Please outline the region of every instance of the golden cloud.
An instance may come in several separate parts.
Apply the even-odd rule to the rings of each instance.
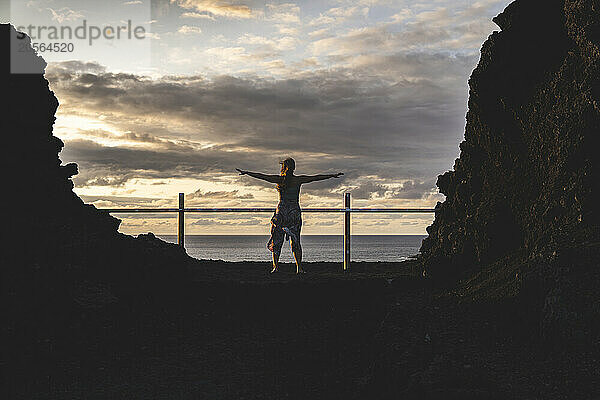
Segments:
[[[222,0],[172,0],[170,1],[185,9],[196,11],[200,13],[208,13],[215,16],[230,18],[253,18],[255,15],[250,7],[246,5]]]

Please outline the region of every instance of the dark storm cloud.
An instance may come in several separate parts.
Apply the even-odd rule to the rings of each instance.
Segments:
[[[176,146],[172,148],[145,149],[126,147],[103,146],[90,140],[71,140],[61,154],[61,159],[76,160],[80,166],[80,173],[74,179],[77,186],[100,185],[107,183],[114,182],[113,186],[118,186],[133,178],[184,178],[223,173],[233,173],[235,162],[248,164],[260,162],[260,157],[254,153],[237,154],[232,157],[226,152],[210,149],[198,151],[184,146]]]
[[[120,138],[149,145],[143,148],[127,146],[107,147],[88,140],[70,140],[60,156],[65,160],[79,162],[81,173],[75,180],[78,185],[119,185],[135,177],[158,178],[194,177],[198,178],[232,174],[235,167],[277,173],[277,161],[288,154],[298,159],[298,173],[345,171],[345,179],[314,184],[305,191],[312,194],[329,193],[352,182],[361,182],[356,192],[367,199],[367,193],[384,193],[384,197],[414,199],[430,192],[432,179],[450,167],[458,151],[457,144],[462,135],[467,94],[466,81],[475,58],[439,54],[397,54],[370,58],[361,65],[352,68],[298,75],[294,78],[275,80],[223,76],[208,80],[201,76],[149,78],[130,74],[110,73],[94,63],[65,63],[50,65],[47,76],[65,111],[94,118],[99,115],[125,133]],[[368,183],[365,176],[375,176],[390,183],[411,179],[416,182],[412,188],[394,190]],[[104,134],[81,129],[81,133],[91,136]],[[199,146],[200,141],[214,143],[211,147]],[[255,185],[259,182],[241,180],[242,184]]]
[[[401,187],[390,187],[386,185],[372,181],[360,182],[358,188],[352,190],[353,197],[357,199],[370,199],[374,197],[393,199],[421,199],[427,194],[434,192],[435,184],[432,180],[425,182],[405,181]]]

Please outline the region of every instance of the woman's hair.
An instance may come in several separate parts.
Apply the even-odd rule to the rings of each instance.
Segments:
[[[289,184],[293,175],[293,173],[295,169],[295,162],[292,158],[288,158],[280,162],[282,164],[281,173],[281,174],[284,178],[280,184],[278,184],[279,189],[281,189],[286,188]]]

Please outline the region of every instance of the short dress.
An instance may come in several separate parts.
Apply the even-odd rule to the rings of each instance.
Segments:
[[[291,239],[291,246],[293,251],[301,250],[300,237],[300,233],[302,224],[301,211],[299,204],[299,199],[300,185],[291,185],[284,188],[277,186],[279,193],[279,202],[276,210],[271,220],[271,236],[267,244],[267,248],[272,252],[278,255],[281,253],[281,249],[285,240]]]

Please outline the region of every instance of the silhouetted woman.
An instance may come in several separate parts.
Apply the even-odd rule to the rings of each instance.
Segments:
[[[277,184],[277,189],[279,193],[279,202],[276,210],[271,220],[271,236],[267,245],[268,249],[272,252],[273,264],[272,273],[278,271],[278,263],[282,246],[285,239],[291,238],[291,245],[297,268],[297,273],[305,273],[301,266],[302,252],[300,241],[300,232],[302,224],[301,211],[299,204],[299,200],[300,186],[305,183],[323,180],[331,178],[338,178],[342,173],[309,176],[305,175],[294,176],[295,162],[292,158],[287,158],[279,163],[282,164],[280,175],[270,175],[236,169],[242,175],[248,175],[255,178],[260,179]]]

